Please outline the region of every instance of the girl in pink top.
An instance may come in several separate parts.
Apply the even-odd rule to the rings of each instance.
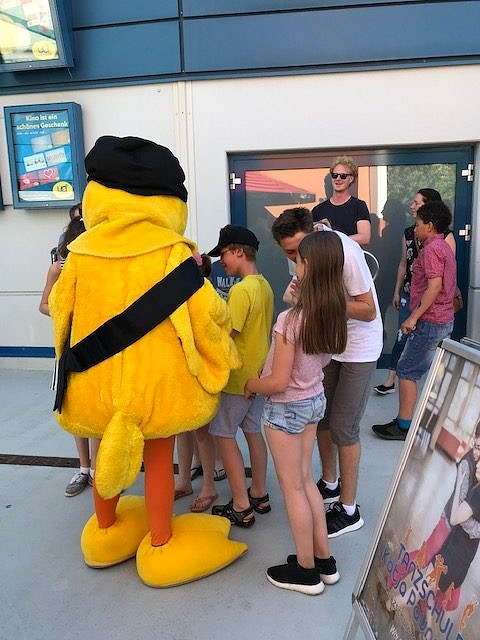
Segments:
[[[244,393],[248,399],[258,393],[266,397],[263,419],[267,441],[273,458],[278,479],[284,498],[297,555],[288,556],[286,564],[267,568],[267,579],[275,586],[313,595],[321,593],[325,583],[334,584],[339,578],[334,557],[329,554],[328,541],[323,501],[313,478],[311,461],[316,435],[316,425],[323,415],[326,403],[323,391],[323,368],[330,361],[330,354],[344,352],[347,337],[346,316],[346,302],[343,284],[343,250],[340,238],[335,233],[313,233],[306,236],[299,245],[297,259],[298,294],[296,303],[290,310],[280,313],[273,329],[272,345],[260,378],[247,380]]]

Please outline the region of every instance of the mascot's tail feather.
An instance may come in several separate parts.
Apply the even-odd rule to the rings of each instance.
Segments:
[[[131,485],[135,480],[140,470],[143,457],[144,439],[142,433],[133,417],[118,410],[113,416],[106,428],[98,452],[95,479],[96,488],[102,498],[109,499],[120,494],[123,489]]]

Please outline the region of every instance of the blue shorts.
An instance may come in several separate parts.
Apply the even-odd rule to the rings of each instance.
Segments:
[[[303,432],[307,424],[315,424],[323,417],[326,406],[326,402],[325,395],[322,393],[312,398],[293,402],[272,402],[266,399],[263,411],[262,420],[263,424],[267,427],[279,430],[292,435],[299,434]]]
[[[264,400],[262,396],[256,396],[251,400],[246,400],[243,395],[221,392],[219,409],[216,415],[212,420],[209,426],[209,434],[229,438],[235,438],[239,426],[244,432],[249,434],[261,433],[261,419]]]
[[[427,321],[419,320],[414,331],[409,334],[402,354],[398,362],[396,371],[399,379],[413,380],[414,381],[420,380],[429,369],[434,357],[436,349],[440,342],[450,335],[453,329],[453,322],[442,324],[437,324]]]

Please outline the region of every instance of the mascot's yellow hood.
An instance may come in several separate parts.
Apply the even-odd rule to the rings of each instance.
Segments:
[[[88,233],[81,235],[68,246],[70,252],[82,255],[113,258],[119,258],[137,256],[181,242],[187,244],[195,251],[196,244],[183,237],[187,220],[187,204],[173,196],[140,196],[117,189],[112,189],[92,181],[87,184],[83,199],[83,220]]]
[[[238,354],[230,337],[231,324],[227,307],[208,280],[205,284],[163,322],[123,351],[82,373],[70,373],[61,412],[56,418],[67,431],[81,437],[102,437],[96,473],[97,487],[103,497],[111,497],[134,481],[141,464],[144,439],[155,439],[198,428],[210,421],[217,409],[219,393],[228,381],[230,370],[239,366]],[[181,200],[173,196],[141,196],[89,182],[85,192],[83,208],[87,231],[69,245],[70,252],[60,276],[49,297],[49,305],[54,323],[56,352],[59,357],[70,330],[72,346],[130,305],[192,254],[196,245],[181,235],[186,225],[187,207]]]

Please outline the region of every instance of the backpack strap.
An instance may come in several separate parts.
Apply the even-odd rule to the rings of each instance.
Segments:
[[[70,332],[58,364],[58,372],[57,391],[54,406],[60,413],[64,394],[67,386],[68,372],[82,372],[100,363],[127,348],[149,332],[166,319],[204,284],[204,279],[194,258],[192,257],[184,261],[165,277],[118,315],[108,320],[71,348],[70,343]]]

